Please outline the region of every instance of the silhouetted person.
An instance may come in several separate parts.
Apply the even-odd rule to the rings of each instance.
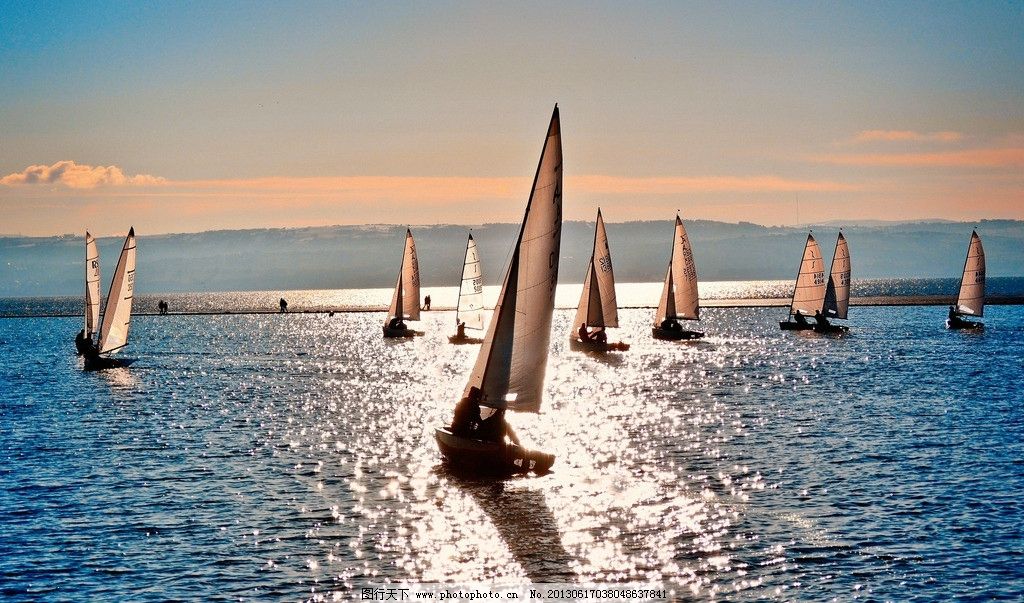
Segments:
[[[661,324],[661,329],[667,331],[676,331],[681,330],[681,326],[675,318],[666,318]]]
[[[586,323],[581,323],[581,324],[578,330],[578,336],[581,342],[587,342],[591,340],[591,336],[589,332],[586,327]]]
[[[456,337],[460,339],[466,338],[466,334],[465,331],[466,325],[464,321],[458,322]]]
[[[475,385],[469,389],[468,394],[457,403],[450,429],[453,435],[464,437],[476,437],[476,432],[479,428],[481,421],[480,405],[481,391]]]
[[[75,341],[76,349],[79,355],[84,355],[87,349],[93,345],[91,338],[87,337],[84,328],[76,336]]]
[[[607,335],[603,326],[594,331],[591,335],[591,339],[596,342],[601,343],[607,343]]]
[[[795,322],[801,325],[807,325],[809,324],[806,319],[804,315],[800,312],[798,312],[794,315],[795,321]]]
[[[481,420],[477,432],[476,439],[498,443],[502,443],[506,435],[512,443],[518,446],[520,442],[510,425],[504,420],[505,409],[496,409],[491,416]]]
[[[822,314],[820,310],[816,310],[814,318],[818,326],[826,327],[830,326],[830,324],[826,317]]]
[[[389,323],[388,328],[394,330],[403,330],[407,329],[402,317],[398,316],[393,318]]]
[[[431,308],[431,299],[430,295],[426,295],[424,299],[424,303],[423,310],[430,310]]]
[[[950,307],[949,305],[948,319],[951,321],[955,321],[959,320],[959,318],[953,305],[951,305]]]
[[[279,301],[280,311],[282,313],[286,313],[287,311],[287,305],[288,307],[287,301],[283,298],[282,297]]]

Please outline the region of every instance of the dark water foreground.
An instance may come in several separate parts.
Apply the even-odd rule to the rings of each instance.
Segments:
[[[704,323],[709,338],[693,345],[650,340],[648,311],[624,310],[622,336],[634,344],[627,354],[602,358],[567,351],[570,311],[556,313],[545,408],[540,416],[516,417],[519,434],[559,455],[554,474],[496,484],[458,479],[442,471],[430,430],[448,419],[478,348],[446,344],[452,313],[425,314],[426,337],[404,342],[381,340],[378,314],[139,317],[128,353],[140,360],[129,369],[85,375],[71,352],[76,319],[0,319],[0,377],[0,597],[9,600],[305,600],[390,581],[493,582],[673,582],[687,598],[730,600],[944,600],[1024,597],[1024,307],[990,307],[984,334],[947,332],[942,308],[857,308],[849,337],[778,332],[779,309],[708,309]]]

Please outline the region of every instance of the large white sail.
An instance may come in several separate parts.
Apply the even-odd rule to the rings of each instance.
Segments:
[[[134,229],[131,228],[126,239],[115,270],[104,311],[102,324],[100,329],[99,350],[101,354],[116,351],[127,344],[130,324],[136,264],[136,245]]]
[[[101,300],[100,285],[100,269],[98,248],[94,237],[87,230],[86,236],[85,271],[85,333],[87,338],[91,338],[99,328],[100,322],[100,304]]]
[[[696,269],[691,247],[682,221],[677,214],[671,256],[659,305],[653,324],[658,327],[665,319],[680,319],[699,320],[699,298]]]
[[[593,250],[585,279],[582,293],[573,325],[574,330],[582,323],[594,327],[618,327],[617,305],[614,286],[614,278],[609,246],[602,214],[598,208]]]
[[[839,233],[826,290],[823,312],[825,316],[832,318],[847,319],[850,293],[851,261],[847,242],[843,234]]]
[[[983,316],[985,296],[985,257],[981,239],[975,230],[971,238],[966,259],[959,292],[956,304],[956,312],[963,315]]]
[[[461,283],[460,287],[456,318],[457,324],[464,322],[467,328],[483,330],[484,326],[483,307],[483,294],[482,275],[476,242],[470,233],[468,240]]]
[[[418,264],[414,240],[408,228],[402,262],[392,301],[384,324],[389,322],[391,318],[398,317],[408,320],[418,321],[420,317],[419,297],[420,293],[420,282]]]
[[[479,387],[482,393],[481,404],[495,408],[505,408],[518,411],[538,412],[541,404],[544,378],[550,340],[550,330],[558,270],[562,213],[562,155],[558,106],[552,116],[518,239],[507,270],[496,307],[464,394],[468,395],[470,388]]]
[[[810,233],[808,235],[795,287],[790,311],[790,315],[801,314],[813,316],[817,312],[821,311],[824,301],[826,285],[824,274],[824,264],[819,245]]]

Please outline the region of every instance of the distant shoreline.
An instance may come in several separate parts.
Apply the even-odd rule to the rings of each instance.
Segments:
[[[876,296],[851,298],[850,305],[860,307],[907,306],[947,306],[955,303],[955,297],[942,295],[934,296]],[[789,306],[791,298],[772,298],[748,299],[715,299],[701,300],[701,308],[756,308]],[[290,309],[286,314],[371,313],[384,312],[388,309],[383,306],[348,306],[338,307],[316,306],[316,307]],[[278,309],[243,309],[221,309],[186,311],[172,311],[162,316],[197,316],[282,314]],[[35,314],[12,314],[0,315],[0,318],[75,318],[83,315],[74,313],[37,313]],[[986,305],[1024,305],[1024,296],[992,296],[986,299]],[[618,309],[655,309],[654,305],[623,305]],[[424,312],[452,312],[456,308],[447,306],[439,306]],[[161,316],[158,312],[134,312],[132,316]],[[575,306],[557,306],[556,310],[574,310]]]

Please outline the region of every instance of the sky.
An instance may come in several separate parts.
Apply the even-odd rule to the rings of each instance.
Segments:
[[[791,225],[819,221],[1024,218],[1024,3],[1020,2],[536,2],[407,3],[283,2],[30,3],[0,2],[0,234],[50,235],[90,230],[101,235],[123,234],[133,224],[139,234],[371,223],[410,224],[513,222],[520,221],[552,108],[560,107],[564,161],[564,213],[567,219],[592,219],[599,205],[608,222],[671,218],[678,209],[684,218]]]

